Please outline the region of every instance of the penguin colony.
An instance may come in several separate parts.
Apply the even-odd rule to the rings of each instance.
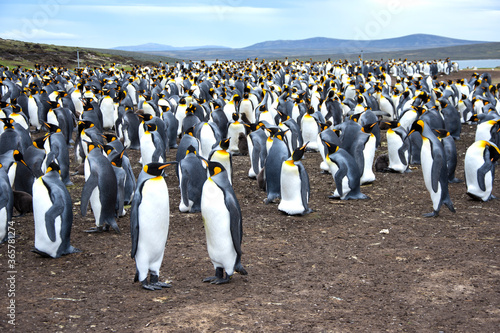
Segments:
[[[300,161],[305,152],[320,153],[323,161],[314,172],[330,172],[335,182],[331,197],[343,200],[369,198],[361,192],[361,185],[377,181],[373,170],[406,173],[410,164],[421,164],[424,182],[431,198],[433,210],[424,216],[438,216],[442,204],[455,212],[447,184],[462,181],[455,177],[457,154],[454,141],[460,138],[462,123],[477,124],[476,141],[467,150],[464,160],[466,191],[474,200],[493,200],[492,189],[496,162],[500,156],[500,116],[496,108],[499,96],[498,86],[492,85],[489,73],[475,74],[469,79],[438,81],[436,75],[458,69],[448,61],[412,62],[404,60],[346,62],[255,61],[181,63],[159,67],[137,67],[127,71],[111,67],[83,68],[72,71],[62,68],[37,66],[33,69],[0,67],[0,121],[0,241],[9,241],[8,227],[12,220],[14,205],[23,215],[32,205],[35,225],[34,253],[53,258],[80,251],[69,244],[73,216],[72,202],[66,187],[72,185],[69,172],[69,147],[73,148],[73,158],[86,180],[81,195],[81,215],[86,216],[89,203],[96,225],[87,232],[121,231],[116,220],[126,215],[125,205],[130,205],[131,254],[136,263],[136,279],[147,290],[167,289],[171,284],[159,281],[159,272],[168,236],[170,209],[164,170],[174,167],[181,191],[178,209],[186,213],[200,213],[206,230],[207,249],[216,273],[202,281],[217,284],[228,283],[234,273],[247,274],[243,266],[241,245],[243,232],[241,209],[233,188],[232,155],[248,155],[248,177],[255,179],[266,193],[265,204],[276,203],[279,211],[291,215],[309,214],[310,185],[308,173]],[[375,152],[380,146],[380,130],[386,129],[388,154],[374,161]],[[127,150],[140,150],[140,161],[129,160]],[[142,165],[142,170],[136,180],[131,166]]]

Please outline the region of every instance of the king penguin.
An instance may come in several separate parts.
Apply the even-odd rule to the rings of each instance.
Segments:
[[[336,188],[332,196],[328,198],[340,198],[341,200],[362,199],[368,199],[369,197],[360,192],[360,180],[361,174],[358,166],[353,156],[349,154],[346,150],[334,144],[323,141],[328,148],[328,154],[326,157],[326,161],[335,182]]]
[[[277,209],[289,215],[305,215],[313,211],[308,206],[310,194],[310,187],[308,174],[300,160],[302,158],[307,145],[307,143],[301,147],[296,148],[293,152],[291,158],[290,158],[283,162],[281,173],[281,199]]]
[[[178,174],[181,196],[181,200],[179,204],[179,211],[184,213],[187,212],[194,213],[200,211],[201,197],[201,191],[204,183],[207,178],[207,173],[205,167],[204,159],[198,155],[198,154],[194,146],[189,146],[185,153],[185,157],[178,162]]]
[[[409,159],[409,154],[410,144],[408,138],[407,131],[399,122],[395,121],[385,122],[390,126],[387,130],[386,134],[389,163],[387,169],[392,172],[403,173],[408,171]]]
[[[419,132],[422,138],[421,159],[421,163],[423,176],[426,187],[430,194],[433,205],[433,212],[422,215],[426,217],[437,217],[442,204],[445,204],[451,212],[455,212],[448,190],[448,172],[444,147],[432,130],[423,120],[417,120],[412,125],[410,133],[415,132]]]
[[[163,169],[173,163],[155,163],[145,165],[138,178],[137,185],[132,204],[130,222],[132,246],[131,257],[135,259],[136,267],[136,271],[134,282],[140,281],[144,289],[151,290],[159,290],[166,287],[170,287],[172,285],[159,281],[159,271],[163,258],[168,236],[170,212],[169,202],[168,187],[162,175]],[[150,278],[148,283],[148,272],[150,272]]]
[[[57,258],[63,255],[79,252],[79,250],[70,245],[70,236],[73,219],[72,203],[70,195],[65,185],[61,180],[59,172],[59,165],[55,163],[51,163],[47,168],[45,175],[37,179],[33,185],[33,197],[37,199],[33,201],[33,214],[35,225],[35,244],[33,252],[45,257]]]
[[[290,157],[290,153],[286,142],[285,141],[285,131],[277,131],[273,137],[272,144],[268,152],[264,168],[266,188],[267,197],[264,201],[266,204],[280,198],[280,182],[282,163]]]
[[[495,198],[492,194],[495,166],[496,162],[500,157],[500,149],[494,144],[485,140],[480,140],[475,142],[467,149],[464,162],[465,176],[467,190],[467,194],[471,197],[476,200],[488,201]]]
[[[98,147],[91,143],[89,145],[89,152],[85,160],[84,165],[85,182],[81,196],[81,212],[82,216],[86,215],[89,201],[94,214],[96,227],[86,232],[100,232],[109,230],[110,225],[117,233],[121,233],[115,220],[116,214],[115,208],[117,193],[117,183],[116,176],[111,163],[103,154],[102,147]]]
[[[14,197],[11,185],[7,173],[4,169],[3,165],[0,162],[0,244],[8,240],[8,227],[12,220]]]
[[[224,168],[220,163],[209,161],[208,168],[210,177],[206,180],[203,186],[201,202],[201,212],[206,234],[207,248],[209,256],[215,268],[215,276],[211,276],[204,279],[203,282],[209,282],[215,284],[221,284],[229,282],[234,272],[237,272],[243,275],[248,275],[241,263],[242,221],[241,209],[233,189],[229,181]],[[227,273],[224,277],[224,271]]]

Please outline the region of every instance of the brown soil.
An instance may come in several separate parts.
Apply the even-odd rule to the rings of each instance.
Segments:
[[[310,177],[311,191],[310,206],[315,212],[301,218],[282,215],[275,204],[264,205],[265,193],[259,190],[256,181],[248,178],[249,157],[234,156],[234,187],[242,209],[244,229],[242,262],[249,274],[245,276],[237,275],[226,285],[204,284],[201,279],[214,273],[206,250],[205,236],[200,214],[180,214],[178,208],[180,194],[174,171],[170,169],[167,179],[171,204],[170,232],[160,276],[161,280],[172,280],[172,288],[153,292],[142,289],[138,283],[133,283],[135,265],[130,256],[131,246],[128,215],[118,220],[122,233],[87,234],[83,231],[93,226],[93,216],[81,217],[79,207],[83,176],[72,176],[75,186],[69,188],[75,207],[75,218],[72,231],[72,244],[83,252],[56,259],[42,258],[30,251],[34,244],[33,214],[14,219],[17,234],[15,288],[16,328],[17,332],[100,331],[213,332],[217,331],[264,332],[496,332],[500,331],[500,238],[498,201],[482,202],[472,201],[466,194],[464,183],[449,185],[450,193],[457,212],[453,214],[444,206],[438,218],[425,218],[421,215],[432,210],[430,197],[425,188],[420,167],[413,165],[411,174],[376,173],[376,182],[361,189],[371,200],[345,201],[327,199],[334,189],[333,176],[319,172],[320,155],[316,153],[307,153],[303,162]],[[457,141],[458,159],[457,176],[463,179],[463,160],[466,149],[474,140],[475,126],[464,126],[461,140]],[[2,287],[0,328],[13,329],[7,322],[8,292]],[[7,246],[3,244],[0,256],[0,278],[4,287],[7,276]],[[500,181],[496,178],[493,193],[499,196]],[[132,160],[138,161],[138,152],[131,151]],[[383,145],[376,154],[383,154],[387,148]],[[471,73],[463,71],[458,76],[469,77]],[[140,171],[139,163],[134,163],[136,174]],[[175,150],[168,157],[175,159]]]

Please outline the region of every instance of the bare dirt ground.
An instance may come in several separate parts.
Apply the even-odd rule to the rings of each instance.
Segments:
[[[256,181],[248,178],[249,157],[234,156],[234,188],[242,208],[244,229],[242,262],[249,274],[245,276],[237,275],[226,285],[204,284],[201,279],[213,274],[213,267],[208,257],[201,214],[181,214],[178,210],[180,195],[174,170],[169,169],[167,179],[171,204],[170,232],[160,276],[161,280],[172,280],[172,288],[153,292],[142,289],[138,283],[133,283],[135,265],[130,256],[131,246],[128,215],[118,220],[122,233],[87,234],[82,231],[94,226],[91,211],[85,219],[78,213],[83,176],[73,176],[74,187],[69,188],[73,200],[75,217],[72,232],[72,244],[83,252],[56,259],[42,258],[30,251],[34,244],[33,214],[14,219],[17,234],[15,288],[16,332],[114,331],[119,332],[209,332],[222,331],[257,332],[500,332],[500,237],[498,200],[483,203],[471,200],[466,194],[465,183],[450,184],[450,195],[457,211],[454,215],[444,206],[438,218],[425,218],[421,215],[432,210],[431,198],[425,188],[420,166],[412,166],[412,172],[404,174],[376,173],[376,182],[361,189],[371,200],[345,201],[327,199],[334,189],[333,176],[319,172],[319,153],[307,153],[303,162],[310,177],[311,191],[310,206],[315,212],[303,217],[290,217],[278,212],[276,204],[264,205],[265,193],[258,188]],[[7,321],[7,249],[4,243],[0,248],[1,294],[0,327],[2,331],[14,329]],[[475,126],[464,126],[461,140],[457,141],[458,158],[457,177],[464,179],[463,162],[466,149],[473,142]],[[470,77],[470,72],[463,71],[453,76],[440,78]],[[498,176],[492,192],[500,197]],[[138,161],[138,152],[130,151],[131,160]],[[134,163],[136,173],[140,172],[140,164]],[[175,151],[170,151],[169,157],[175,160]],[[376,155],[386,152],[383,145]]]

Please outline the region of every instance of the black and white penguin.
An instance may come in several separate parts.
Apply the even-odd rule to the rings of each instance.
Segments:
[[[304,145],[294,150],[291,157],[285,161],[283,163],[281,171],[281,199],[277,209],[289,215],[305,215],[313,211],[308,206],[310,194],[310,189],[309,178],[304,166],[300,161],[303,156],[307,143]]]
[[[190,145],[185,152],[185,157],[178,162],[178,175],[181,198],[179,205],[179,211],[184,213],[188,212],[192,213],[199,212],[201,208],[201,193],[204,183],[207,178],[207,174],[205,166],[204,159],[198,155],[196,148]]]
[[[207,159],[208,159],[211,152],[223,138],[219,129],[217,125],[213,122],[201,122],[196,125],[194,129],[194,133],[196,137],[200,142],[200,150],[199,155]]]
[[[102,147],[91,143],[89,145],[89,152],[84,163],[84,168],[85,182],[81,196],[81,212],[82,216],[86,215],[89,201],[95,218],[96,228],[91,229],[86,232],[100,232],[109,230],[110,225],[117,233],[121,233],[115,220],[116,214],[115,208],[117,193],[117,183],[116,176],[111,163],[104,155]]]
[[[135,259],[136,267],[136,271],[134,282],[140,281],[144,289],[151,290],[158,290],[171,287],[170,284],[159,281],[159,271],[162,263],[168,236],[170,212],[169,202],[168,187],[162,175],[164,168],[173,163],[151,163],[145,165],[138,178],[137,186],[131,208],[130,222],[132,246],[131,257]],[[148,283],[148,272],[150,272],[150,277]]]
[[[282,163],[289,158],[290,154],[285,137],[285,132],[280,130],[273,135],[272,144],[268,152],[264,168],[266,188],[267,197],[264,201],[266,204],[271,203],[280,198],[280,182]]]
[[[429,126],[422,120],[417,120],[412,126],[410,133],[415,132],[420,133],[422,138],[421,159],[421,163],[423,176],[426,187],[430,194],[433,205],[433,212],[422,215],[426,217],[437,217],[442,204],[445,204],[451,212],[455,212],[448,190],[448,170],[446,160],[446,154],[443,145]]]
[[[445,152],[448,171],[448,179],[449,183],[458,183],[463,182],[455,176],[455,172],[458,158],[457,157],[457,151],[456,147],[455,140],[451,135],[446,129],[435,129],[434,131],[439,140],[442,142]]]
[[[340,198],[341,200],[362,199],[368,199],[369,197],[360,192],[360,180],[361,174],[358,166],[353,156],[344,149],[334,144],[324,141],[324,143],[328,148],[328,154],[326,158],[326,161],[335,182],[336,188],[332,196],[328,198]]]
[[[395,121],[385,123],[390,126],[387,130],[386,134],[389,163],[387,169],[392,172],[404,173],[408,171],[409,159],[409,154],[410,144],[407,138],[408,131],[396,121]]]
[[[163,140],[155,124],[144,124],[145,131],[140,140],[141,161],[143,166],[150,163],[154,162],[158,162],[163,163],[166,159],[166,148]]]
[[[215,284],[221,284],[229,282],[234,272],[237,272],[243,275],[248,275],[241,263],[242,222],[241,208],[223,166],[219,162],[208,162],[209,177],[203,186],[201,202],[201,212],[206,234],[207,248],[209,256],[215,268],[215,276],[211,276],[204,279],[203,282],[209,282]],[[226,273],[224,277],[224,270]]]
[[[464,164],[466,185],[467,187],[467,194],[476,200],[488,201],[496,197],[492,194],[495,166],[496,162],[500,157],[500,149],[494,144],[485,140],[480,140],[474,142],[467,150],[465,155]]]
[[[70,236],[73,220],[72,203],[70,195],[65,185],[61,180],[59,172],[59,165],[53,162],[47,168],[45,175],[36,179],[33,185],[33,196],[37,199],[33,201],[33,214],[35,225],[35,242],[33,252],[45,257],[57,258],[63,255],[79,252],[79,250],[70,245]]]
[[[230,140],[229,152],[236,155],[240,154],[240,151],[238,146],[239,138],[240,133],[246,134],[246,130],[243,122],[240,121],[240,117],[238,113],[233,113],[232,115],[232,119],[233,121],[229,123],[227,133],[227,137],[231,139]]]

